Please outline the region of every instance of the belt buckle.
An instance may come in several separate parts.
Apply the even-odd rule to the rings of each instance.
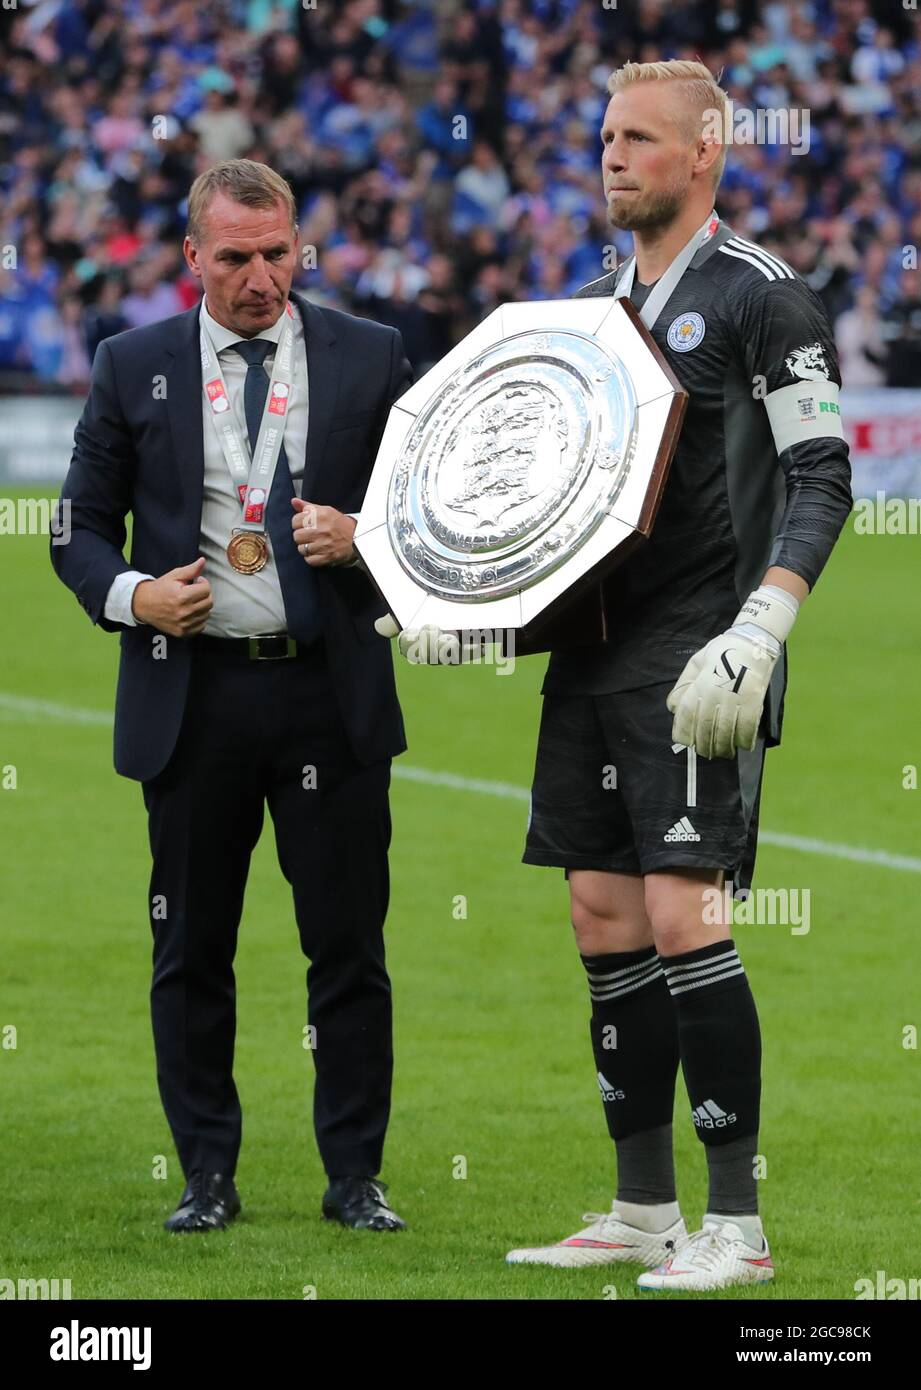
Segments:
[[[295,657],[297,648],[296,639],[288,634],[262,634],[248,637],[248,655],[250,660],[274,660]],[[275,653],[267,652],[263,653],[260,648],[262,643],[268,641],[279,643],[283,637],[285,641],[285,651]]]

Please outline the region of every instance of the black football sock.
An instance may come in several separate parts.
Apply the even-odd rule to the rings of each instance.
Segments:
[[[708,1212],[714,1214],[756,1215],[757,1211],[757,1182],[754,1171],[760,1113],[761,1037],[756,1009],[749,984],[732,939],[662,959],[663,970],[676,1008],[681,1061],[697,1134],[706,1146],[710,1185]]]
[[[646,1205],[676,1202],[672,1139],[672,1120],[679,1055],[675,1011],[654,946],[635,951],[583,957],[592,1001],[590,1032],[607,1127],[615,1143],[617,1158],[617,1191],[615,1200]]]
[[[757,1185],[753,1173],[758,1144],[758,1135],[741,1136],[728,1143],[709,1144],[706,1149],[709,1173],[709,1193],[707,1207],[707,1215],[730,1216],[753,1215],[757,1214]]]

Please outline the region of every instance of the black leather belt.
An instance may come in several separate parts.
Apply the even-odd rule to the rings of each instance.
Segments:
[[[305,644],[286,633],[271,633],[238,638],[224,638],[203,634],[194,637],[194,646],[204,655],[237,661],[254,661],[288,659],[316,659],[322,648],[322,641]]]

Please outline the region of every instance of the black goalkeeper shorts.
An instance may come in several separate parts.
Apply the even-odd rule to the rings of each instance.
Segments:
[[[664,701],[674,681],[626,692],[601,695],[544,695],[524,862],[537,865],[641,874],[682,866],[723,869],[735,891],[750,888],[753,874],[764,755],[763,729],[752,752],[741,750],[732,758],[707,759],[672,741],[672,716]]]

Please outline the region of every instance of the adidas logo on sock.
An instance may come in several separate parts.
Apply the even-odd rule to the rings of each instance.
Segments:
[[[597,1076],[598,1082],[602,1097],[605,1102],[625,1099],[625,1092],[619,1089],[615,1089],[606,1079],[599,1070]]]
[[[737,1121],[737,1113],[728,1114],[712,1100],[706,1100],[692,1111],[693,1120],[696,1126],[708,1129],[723,1128]]]
[[[701,836],[695,830],[688,818],[684,816],[663,836],[664,842],[676,842],[701,841]]]

